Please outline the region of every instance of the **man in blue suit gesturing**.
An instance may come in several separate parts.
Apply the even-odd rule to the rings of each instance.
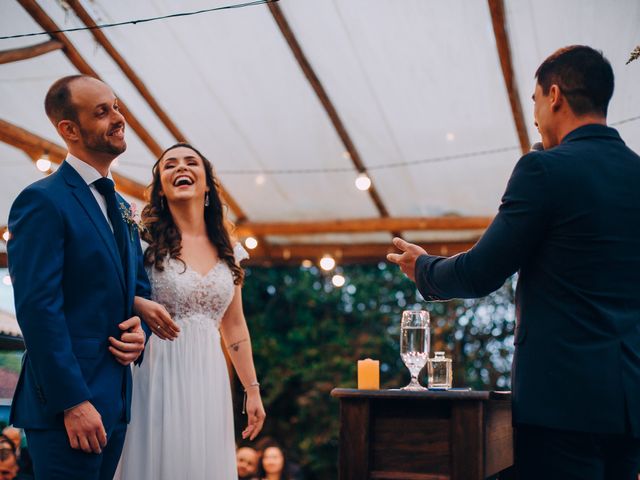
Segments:
[[[46,113],[67,145],[69,154],[56,172],[26,188],[15,201],[10,212],[8,252],[9,266],[15,294],[16,314],[27,348],[11,411],[11,423],[25,429],[37,479],[112,479],[120,455],[130,411],[131,389],[130,363],[138,359],[143,351],[146,337],[139,317],[132,315],[133,296],[149,297],[149,283],[143,267],[137,229],[127,212],[129,207],[124,199],[115,193],[110,175],[110,163],[126,149],[124,134],[125,124],[114,93],[106,84],[92,77],[78,75],[60,79],[51,86],[45,101]]]
[[[614,72],[602,53],[586,46],[570,46],[556,51],[542,63],[535,74],[534,116],[545,150],[527,153],[518,162],[507,185],[498,214],[477,244],[467,252],[450,258],[429,255],[420,247],[396,238],[393,244],[404,253],[388,255],[388,260],[400,264],[402,271],[415,281],[422,295],[429,300],[484,296],[496,289],[512,274],[519,271],[515,302],[517,319],[512,377],[516,472],[518,480],[575,480],[636,479],[640,460],[640,184],[640,157],[627,147],[616,130],[606,125],[607,108],[614,89]]]

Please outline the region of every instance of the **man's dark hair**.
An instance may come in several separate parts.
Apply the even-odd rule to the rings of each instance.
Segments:
[[[62,120],[71,120],[77,123],[78,119],[76,109],[71,100],[71,92],[69,85],[74,81],[83,78],[93,78],[85,75],[71,75],[59,79],[50,87],[45,98],[45,112],[51,121],[56,124]]]
[[[551,85],[557,84],[568,102],[571,109],[576,115],[595,114],[606,116],[609,102],[612,96],[614,88],[614,77],[611,65],[601,52],[587,46],[575,45],[559,49],[547,58],[536,71],[535,76],[545,95],[549,92]]]

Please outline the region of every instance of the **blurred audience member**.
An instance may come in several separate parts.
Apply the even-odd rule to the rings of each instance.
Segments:
[[[0,439],[0,480],[14,480],[16,477],[18,472],[18,468],[16,455],[11,443],[9,440]]]
[[[292,480],[287,463],[286,457],[284,451],[277,443],[273,442],[273,443],[265,445],[260,460],[258,474],[260,480]]]
[[[253,480],[257,479],[257,470],[260,457],[258,451],[251,447],[246,446],[242,446],[237,449],[236,453],[238,474],[239,480]]]
[[[32,478],[33,476],[33,468],[31,459],[27,446],[22,447],[23,435],[21,429],[9,426],[2,430],[2,435],[7,438],[12,442],[20,473],[17,478],[21,479]]]

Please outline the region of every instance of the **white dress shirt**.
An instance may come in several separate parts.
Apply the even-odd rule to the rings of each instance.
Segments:
[[[94,182],[103,176],[93,167],[87,163],[68,153],[65,161],[77,172],[86,183],[97,202],[112,232],[113,228],[108,216],[106,200],[93,183]],[[106,178],[113,180],[110,170]]]

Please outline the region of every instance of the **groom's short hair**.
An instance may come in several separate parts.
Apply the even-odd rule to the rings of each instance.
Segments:
[[[78,121],[77,111],[72,102],[70,84],[76,80],[84,78],[93,78],[86,75],[71,75],[59,79],[51,85],[47,93],[44,104],[46,113],[49,118],[55,125],[62,120],[71,120],[77,123]]]

